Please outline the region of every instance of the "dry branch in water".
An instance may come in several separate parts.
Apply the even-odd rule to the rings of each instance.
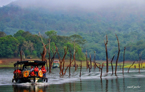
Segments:
[[[70,75],[70,71],[71,65],[73,61],[73,59],[71,62],[71,56],[72,58],[71,50],[70,53],[70,64],[66,66],[68,67],[66,68],[64,74],[62,75],[65,75],[68,68],[69,68],[69,77]]]
[[[114,54],[111,61],[112,73],[111,75],[113,75],[113,64],[112,63],[115,56]]]
[[[22,50],[20,50],[20,61],[22,61]]]
[[[128,69],[128,74],[131,67],[132,66],[134,66],[132,65],[136,62],[134,61],[130,67]]]
[[[95,59],[95,50],[94,53],[94,62],[93,60],[94,64],[94,72],[96,68]]]
[[[48,50],[49,58],[49,73],[51,73],[51,66],[50,53],[50,42],[51,40],[49,38],[49,46]]]
[[[64,60],[67,53],[68,47],[67,50],[65,48],[64,51],[65,53],[61,61],[58,51],[57,52],[59,58],[60,64],[60,73],[58,74],[62,75],[66,74],[62,72],[64,72],[64,68],[65,60]],[[62,67],[62,65],[63,65],[63,66]]]
[[[89,67],[87,55],[87,50],[86,52],[86,69],[90,68]]]
[[[46,62],[47,70],[48,72],[48,66],[46,58],[45,58],[47,50],[46,47],[47,45],[44,44],[42,37],[39,31],[39,35],[41,39],[41,41],[43,45],[43,52],[41,54],[42,61],[45,61]],[[49,67],[50,67],[50,66],[49,65]]]
[[[80,69],[80,76],[81,78],[81,74],[82,66],[82,62],[81,60]]]
[[[108,38],[106,34],[106,43],[104,39],[104,41],[106,54],[106,72],[107,74],[109,70],[108,69],[108,51],[107,50]]]
[[[91,54],[90,56],[90,61],[89,72],[91,72],[92,65]]]
[[[124,69],[125,57],[125,51],[126,47],[124,47],[124,51],[123,58],[123,63],[122,72],[124,76]]]
[[[120,50],[120,46],[118,37],[115,33],[118,43],[118,53],[116,61],[115,74],[115,76],[117,76],[117,72],[116,74],[117,70],[118,62]]]
[[[46,61],[45,55],[46,57],[46,50],[47,52],[46,47],[47,45],[44,44],[42,37],[39,31],[39,35],[41,39],[41,41],[43,45],[43,52],[41,53],[42,59],[42,61]]]
[[[70,49],[70,61],[69,72],[69,77],[70,75],[70,71],[71,65],[72,61],[71,63],[72,54]]]
[[[139,66],[139,74],[140,72],[140,65],[142,53],[142,51],[139,55],[139,62],[138,60],[139,64],[138,62]]]
[[[102,68],[100,63],[98,67],[97,63],[95,63],[98,69],[99,68],[101,71],[100,78],[102,78],[102,71],[104,64],[103,62],[102,64]]]

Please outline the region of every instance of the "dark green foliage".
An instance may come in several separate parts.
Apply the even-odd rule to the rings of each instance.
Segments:
[[[27,31],[19,30],[18,32],[14,34],[14,37],[10,35],[2,37],[0,37],[0,58],[4,58],[5,56],[5,58],[14,57],[18,57],[19,55],[20,50],[23,50],[23,53],[24,57],[35,57],[33,58],[39,57],[39,59],[43,50],[42,43],[47,44],[49,39],[51,39],[50,47],[51,57],[52,57],[54,53],[56,48],[55,47],[55,43],[58,48],[58,51],[61,57],[63,57],[64,52],[64,48],[67,48],[67,46],[69,50],[73,51],[74,47],[73,43],[71,43],[70,39],[69,41],[70,37],[68,36],[61,36],[57,35],[57,32],[55,31],[47,31],[46,34],[50,33],[48,37],[50,38],[46,38],[42,37],[43,40],[41,40],[41,37],[37,35],[31,34],[31,33]],[[77,55],[76,59],[83,60],[84,60],[84,53],[83,55],[80,45],[76,43],[75,47],[77,51]],[[67,55],[66,58],[69,58],[69,55]],[[47,56],[46,58],[48,57],[48,53],[46,56]],[[48,45],[47,46],[47,51],[48,49]],[[55,57],[58,58],[58,56]],[[56,34],[53,34],[54,33]]]
[[[9,35],[10,36],[0,37],[0,55],[1,59],[3,57],[7,58],[5,57],[12,57],[17,56],[18,52],[19,41],[15,38],[13,36]]]

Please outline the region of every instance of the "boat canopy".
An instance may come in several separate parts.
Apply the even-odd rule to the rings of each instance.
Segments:
[[[20,65],[31,66],[36,66],[45,65],[46,62],[44,61],[39,61],[36,60],[32,61],[18,61],[14,64],[14,68],[16,65]]]

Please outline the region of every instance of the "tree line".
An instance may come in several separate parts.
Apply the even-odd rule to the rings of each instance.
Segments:
[[[106,60],[104,40],[105,34],[107,34],[108,38],[108,46],[107,44],[108,52],[108,57],[110,61],[112,57],[112,56],[117,53],[118,49],[117,48],[117,41],[115,37],[115,34],[111,32],[95,32],[88,34],[83,33],[81,32],[77,34],[74,34],[67,36],[58,35],[56,31],[52,30],[50,31],[46,31],[44,35],[43,33],[42,39],[41,38],[38,34],[33,34],[27,31],[19,30],[13,35],[7,35],[3,32],[0,32],[0,58],[8,58],[19,57],[19,53],[21,49],[22,50],[24,55],[23,54],[24,58],[40,58],[43,50],[43,46],[42,41],[43,40],[44,43],[47,44],[49,43],[49,39],[51,39],[50,48],[51,46],[51,53],[54,53],[55,47],[55,43],[59,49],[58,50],[59,53],[61,58],[64,53],[64,48],[70,47],[68,48],[73,51],[75,44],[75,47],[77,51],[76,55],[76,59],[80,60],[84,60],[85,58],[84,52],[85,53],[87,50],[88,54],[89,55],[93,55],[95,50],[96,54],[95,59],[98,60]],[[139,33],[133,32],[129,32],[131,33],[125,35],[120,33],[121,34],[117,34],[120,41],[120,52],[119,61],[123,61],[123,51],[124,47],[126,47],[126,51],[125,58],[127,60],[132,60],[130,61],[138,60],[140,54],[142,55],[142,59],[145,60],[144,55],[145,57],[145,53],[144,46],[145,48],[145,43],[144,39],[145,39],[143,35],[139,35]],[[69,56],[69,52],[67,56],[66,54],[66,58],[70,57]],[[45,56],[48,57],[48,55]],[[58,58],[58,56],[55,57]]]
[[[50,51],[52,54],[51,54],[52,56],[54,52],[56,48],[55,49],[55,45],[57,46],[58,50],[59,53],[61,58],[64,52],[64,48],[69,48],[69,50],[74,50],[74,44],[77,51],[77,55],[76,59],[80,60],[84,60],[84,55],[82,51],[81,44],[82,46],[85,42],[85,38],[84,40],[80,35],[75,34],[68,36],[63,36],[57,35],[57,32],[53,30],[45,32],[46,33],[42,36],[41,36],[37,34],[33,34],[27,31],[19,30],[13,35],[7,35],[3,32],[0,32],[0,58],[9,58],[20,57],[19,54],[22,49],[23,53],[23,58],[41,58],[41,54],[43,51],[43,43],[47,44],[49,43],[49,39],[51,40],[50,45]],[[65,57],[68,58],[68,55]],[[48,57],[48,55],[45,56]],[[56,58],[58,58],[57,55]],[[47,47],[48,49],[48,46]]]

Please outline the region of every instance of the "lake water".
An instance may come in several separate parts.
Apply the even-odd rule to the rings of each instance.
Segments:
[[[13,75],[13,69],[9,69],[5,68],[4,69],[0,69],[0,92],[145,92],[145,70],[141,70],[141,73],[138,73],[138,69],[130,69],[130,73],[127,73],[127,69],[125,69],[125,73],[123,77],[122,72],[120,69],[118,69],[117,74],[118,76],[116,77],[115,75],[111,76],[111,68],[110,71],[108,74],[108,76],[104,76],[105,74],[105,67],[103,70],[103,76],[101,80],[100,77],[100,73],[98,69],[97,68],[94,72],[93,68],[92,70],[89,74],[89,70],[83,69],[82,71],[82,75],[83,76],[79,77],[79,68],[77,72],[73,72],[74,68],[71,69],[71,75],[69,78],[68,72],[65,76],[61,77],[59,75],[59,69],[53,69],[51,74],[47,74],[48,79],[48,83],[40,83],[36,85],[35,86],[28,83],[18,84],[14,84],[11,82]]]

